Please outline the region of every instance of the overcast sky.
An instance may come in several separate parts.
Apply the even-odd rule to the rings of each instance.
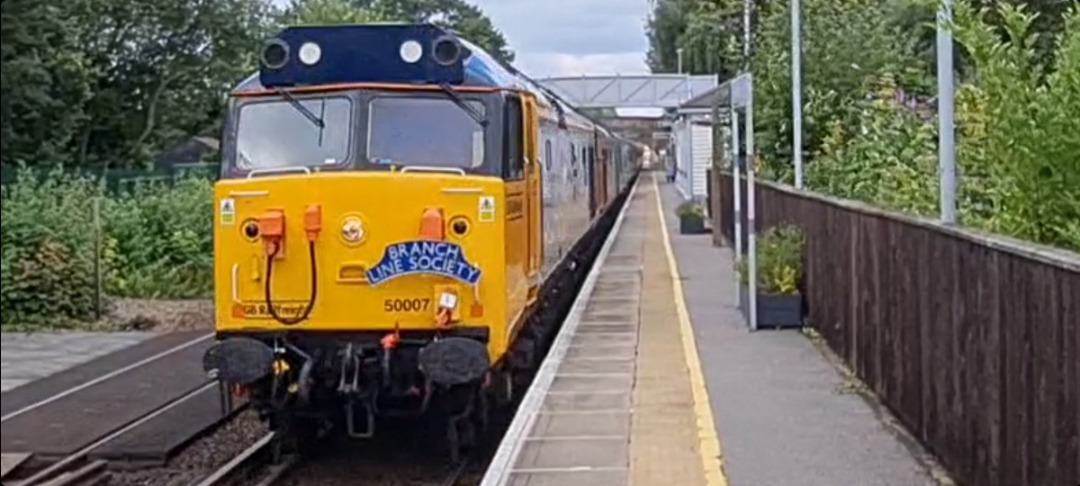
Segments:
[[[644,60],[647,49],[647,40],[644,33],[644,23],[649,10],[649,0],[467,0],[483,9],[505,36],[516,57],[515,66],[532,77],[567,76],[606,74],[639,74],[648,72]],[[289,0],[270,0],[284,6]]]
[[[591,74],[638,74],[647,72],[644,59],[647,48],[644,25],[649,9],[647,0],[468,0],[483,9],[503,33],[517,57],[515,65],[531,77]]]

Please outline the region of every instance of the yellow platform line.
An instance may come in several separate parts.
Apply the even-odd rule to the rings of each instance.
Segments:
[[[689,373],[699,440],[699,450],[707,486],[727,486],[728,482],[726,477],[720,439],[716,429],[709,398],[697,349],[693,329],[687,308],[675,257],[670,240],[670,235],[667,229],[660,188],[654,172],[652,174],[652,181],[656,203],[660,218],[664,247],[671,277],[685,360]]]

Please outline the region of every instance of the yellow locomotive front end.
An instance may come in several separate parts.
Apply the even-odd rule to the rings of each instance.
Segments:
[[[283,438],[304,439],[334,426],[357,439],[374,435],[378,416],[426,414],[435,408],[446,421],[453,454],[458,452],[461,425],[481,421],[493,369],[505,355],[511,332],[525,313],[540,260],[538,174],[527,175],[526,152],[533,147],[528,126],[529,97],[492,86],[461,86],[463,48],[456,39],[430,24],[289,28],[265,46],[261,71],[234,91],[225,130],[222,174],[215,191],[216,342],[203,358],[206,371],[246,395]]]
[[[283,331],[330,332],[384,331],[393,332],[473,329],[487,337],[493,324],[504,321],[507,260],[503,238],[506,223],[496,209],[506,206],[503,184],[499,179],[412,171],[408,166],[388,172],[326,172],[301,176],[272,176],[226,180],[217,185],[218,216],[215,238],[217,326],[219,333]]]

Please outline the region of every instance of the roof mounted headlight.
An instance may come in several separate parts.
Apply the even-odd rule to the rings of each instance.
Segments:
[[[298,56],[301,62],[306,65],[310,66],[318,63],[321,58],[321,54],[322,54],[320,46],[314,42],[306,42],[299,48]]]
[[[415,40],[407,40],[401,44],[399,51],[400,56],[403,61],[410,64],[413,64],[417,62],[422,58],[423,52],[423,46]]]

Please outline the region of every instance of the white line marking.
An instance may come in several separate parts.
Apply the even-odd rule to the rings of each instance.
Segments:
[[[541,415],[550,415],[554,416],[561,415],[580,415],[603,414],[629,414],[632,410],[629,408],[611,409],[577,410],[542,410],[538,412]]]
[[[563,363],[586,362],[616,362],[635,361],[635,356],[582,356],[580,357],[566,357]]]
[[[613,343],[609,342],[591,343],[578,343],[576,342],[569,345],[570,349],[576,349],[584,347],[590,349],[606,349],[608,350],[620,348],[629,348],[636,351],[636,342],[630,343]]]
[[[559,365],[568,352],[573,337],[599,277],[600,270],[610,253],[629,208],[632,204],[640,179],[640,175],[630,190],[617,218],[589,272],[571,309],[547,356],[522,401],[517,412],[483,478],[480,486],[501,486],[508,482],[511,469],[516,462],[528,433],[532,429],[540,410],[554,380]],[[598,394],[603,392],[591,391],[578,393]],[[624,390],[610,393],[628,393]]]
[[[588,395],[611,395],[626,394],[630,393],[630,389],[624,390],[614,390],[610,389],[606,390],[551,390],[549,389],[546,394],[553,396],[565,396]]]
[[[635,337],[639,334],[636,332],[588,332],[587,335],[589,336],[612,337]],[[589,327],[587,326],[582,326],[578,328]],[[587,334],[582,334],[583,336]]]
[[[596,472],[619,472],[628,470],[628,467],[604,467],[578,466],[577,467],[555,468],[537,468],[515,469],[509,472],[519,474],[533,474],[556,473]]]
[[[623,378],[632,379],[635,373],[604,373],[596,372],[598,373],[580,372],[560,372],[556,376],[566,378]]]
[[[210,333],[187,342],[152,356],[99,377],[55,395],[51,397],[26,406],[20,409],[0,417],[0,423],[5,422],[15,417],[66,397],[132,370],[140,367],[164,357],[175,353],[213,337],[214,333]]]
[[[530,442],[540,442],[549,441],[554,442],[565,441],[573,442],[596,441],[625,441],[629,440],[628,435],[603,435],[601,436],[531,436],[525,439]]]

